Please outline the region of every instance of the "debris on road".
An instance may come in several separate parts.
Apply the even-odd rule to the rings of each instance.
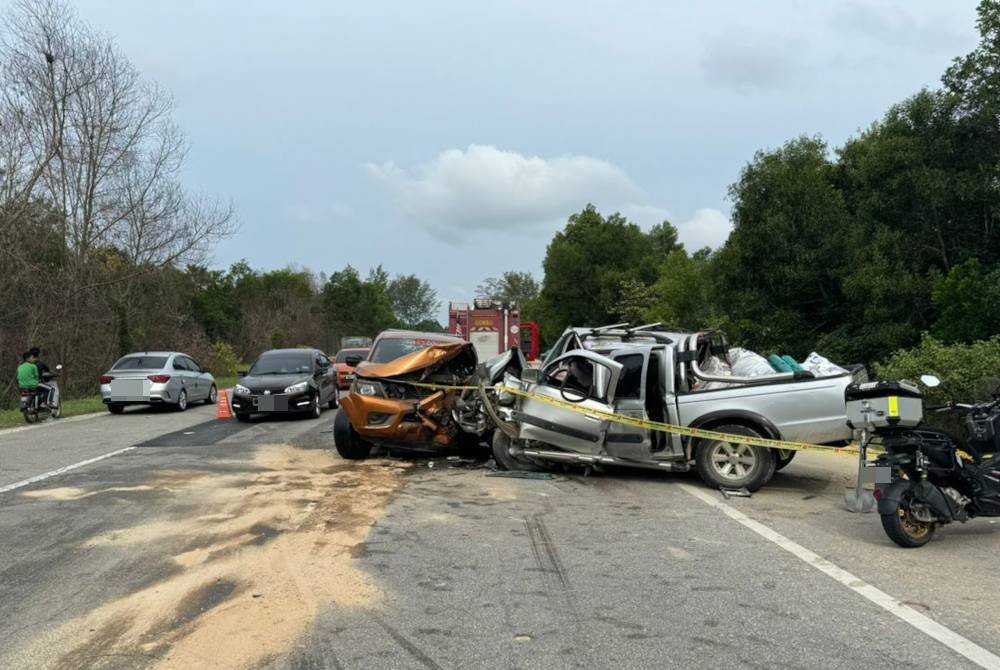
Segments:
[[[165,578],[107,603],[67,622],[12,659],[14,666],[89,667],[103,663],[106,657],[149,657],[171,667],[243,668],[255,666],[288,650],[324,609],[332,605],[369,606],[379,597],[379,590],[354,561],[371,528],[403,481],[402,473],[411,466],[397,462],[386,468],[381,461],[346,465],[324,450],[301,449],[285,445],[261,446],[254,460],[221,473],[208,470],[178,470],[161,472],[147,484],[129,489],[153,489],[160,495],[161,517],[141,524],[109,530],[90,538],[83,546],[92,550],[127,547],[137,561],[147,561],[151,551],[163,555],[170,568]],[[101,490],[59,489],[30,491],[32,500],[64,500],[117,493],[126,486]],[[192,505],[202,512],[192,516]],[[149,569],[137,564],[130,569]]]

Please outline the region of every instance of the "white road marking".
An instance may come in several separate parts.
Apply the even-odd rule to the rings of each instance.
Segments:
[[[135,449],[135,446],[130,446],[67,466],[4,486],[0,487],[0,494],[21,488],[29,485],[76,469]]]
[[[17,433],[27,430],[39,429],[47,427],[52,427],[85,420],[88,420],[103,416],[107,416],[107,412],[102,411],[53,420],[50,419],[38,424],[31,424],[18,427],[0,430],[0,436]]]
[[[707,504],[718,509],[731,518],[880,607],[983,668],[1000,670],[1000,657],[908,606],[884,592],[761,523],[751,518],[705,491],[686,484],[680,484],[681,488]]]

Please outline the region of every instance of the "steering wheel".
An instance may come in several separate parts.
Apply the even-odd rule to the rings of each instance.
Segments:
[[[576,403],[580,403],[587,399],[592,389],[588,388],[586,392],[581,392],[577,390],[571,390],[570,392],[581,395],[581,397],[572,397],[567,395],[567,382],[572,375],[570,374],[565,374],[562,379],[559,388],[561,397],[568,402]]]

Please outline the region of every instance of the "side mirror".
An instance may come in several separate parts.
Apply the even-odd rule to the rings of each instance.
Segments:
[[[237,373],[239,377],[244,377],[248,375],[250,371],[246,370],[241,370]]]
[[[345,364],[351,367],[355,367],[360,363],[362,359],[360,355],[348,355],[345,359]]]
[[[938,387],[941,383],[939,378],[933,375],[922,375],[920,378],[921,382],[928,388],[933,388]]]
[[[521,371],[520,378],[522,381],[535,384],[539,383],[541,379],[541,370],[536,368],[526,368]]]

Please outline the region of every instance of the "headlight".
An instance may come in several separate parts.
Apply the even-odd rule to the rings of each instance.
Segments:
[[[371,397],[383,395],[381,386],[378,382],[362,381],[356,381],[355,383],[356,389],[358,394]]]
[[[240,384],[236,384],[234,388],[234,394],[236,395],[247,396],[251,394],[250,389]]]
[[[308,387],[308,383],[304,381],[289,386],[284,389],[284,393],[289,394],[294,394],[304,392]]]

